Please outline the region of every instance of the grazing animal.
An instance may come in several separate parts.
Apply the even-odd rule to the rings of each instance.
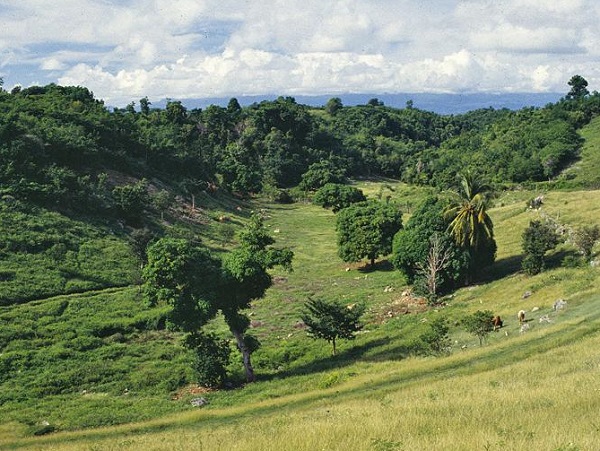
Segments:
[[[498,330],[498,329],[503,327],[503,322],[500,316],[497,315],[492,318],[493,328],[494,331]]]
[[[523,310],[520,310],[518,313],[518,319],[520,324],[522,325],[525,321],[525,313],[527,313]]]

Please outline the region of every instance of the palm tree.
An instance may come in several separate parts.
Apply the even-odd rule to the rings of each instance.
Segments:
[[[489,193],[490,187],[469,171],[467,171],[461,175],[461,185],[462,191],[454,194],[451,203],[445,212],[445,217],[450,221],[449,230],[458,245],[468,250],[471,257],[469,277],[473,275],[476,269],[490,264],[494,261],[496,249],[493,230],[493,223],[487,212],[490,198]]]

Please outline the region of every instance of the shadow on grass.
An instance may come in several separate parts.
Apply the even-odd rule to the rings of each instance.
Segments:
[[[405,344],[400,344],[390,347],[390,338],[381,338],[357,346],[353,346],[335,355],[320,358],[303,365],[298,366],[273,374],[263,375],[259,375],[258,379],[263,381],[275,379],[281,379],[294,376],[305,375],[324,372],[345,367],[354,364],[360,360],[364,361],[377,362],[393,360],[401,360],[417,353],[418,347]]]
[[[556,252],[550,255],[545,258],[545,265],[544,269],[546,270],[551,269],[555,269],[563,266],[563,261],[567,258],[577,259],[577,260],[581,259],[581,255],[574,250],[561,250],[563,251]]]
[[[501,279],[519,272],[522,271],[522,267],[523,255],[518,255],[498,260],[491,266],[483,270],[483,271],[476,281],[480,282],[489,282]],[[556,252],[546,257],[545,260],[544,270],[555,269],[563,266],[563,261],[568,258],[576,259],[580,259],[581,256],[574,250],[561,250],[563,251]]]
[[[362,273],[369,273],[377,271],[386,272],[390,272],[395,270],[393,264],[388,260],[382,260],[377,262],[373,265],[368,263],[361,267],[356,270]]]
[[[479,282],[489,282],[505,278],[520,271],[522,262],[522,256],[518,255],[498,260],[491,266],[483,270],[477,280]]]

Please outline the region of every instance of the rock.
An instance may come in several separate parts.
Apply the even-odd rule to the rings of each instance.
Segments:
[[[530,327],[529,324],[525,323],[526,324],[522,324],[520,329],[520,333],[524,333],[528,331]]]
[[[566,307],[567,306],[567,302],[562,299],[558,299],[553,305],[553,310],[556,311],[560,310]]]
[[[206,398],[202,397],[199,398],[193,398],[190,402],[192,406],[197,407],[201,407],[210,403],[208,401]]]
[[[532,295],[532,292],[531,291],[527,291],[523,294],[522,298],[525,299],[526,299]]]
[[[531,312],[535,312],[539,310],[540,310],[540,308],[536,306],[537,307],[533,307],[531,310]]]
[[[544,323],[544,322],[548,323],[552,322],[551,321],[548,314],[543,316],[539,318],[539,323]]]

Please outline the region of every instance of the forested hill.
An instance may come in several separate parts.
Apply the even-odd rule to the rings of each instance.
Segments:
[[[242,107],[232,98],[227,107],[210,106],[204,109],[187,110],[179,101],[170,101],[164,109],[154,109],[147,99],[141,99],[139,105],[110,111],[86,88],[49,85],[0,92],[0,193],[39,204],[71,209],[118,211],[135,216],[136,210],[127,207],[123,192],[113,190],[124,181],[111,176],[114,170],[129,177],[163,180],[184,195],[218,188],[242,195],[298,187],[302,191],[314,189],[324,182],[362,176],[390,176],[410,183],[434,185],[443,189],[455,183],[455,173],[471,167],[492,182],[501,183],[554,180],[565,166],[577,158],[580,146],[577,130],[600,111],[600,94],[568,98],[540,109],[528,108],[517,111],[485,109],[455,116],[444,116],[410,107],[399,109],[387,107],[375,98],[362,106],[344,107],[339,99],[331,98],[322,109],[298,104],[291,96]]]

